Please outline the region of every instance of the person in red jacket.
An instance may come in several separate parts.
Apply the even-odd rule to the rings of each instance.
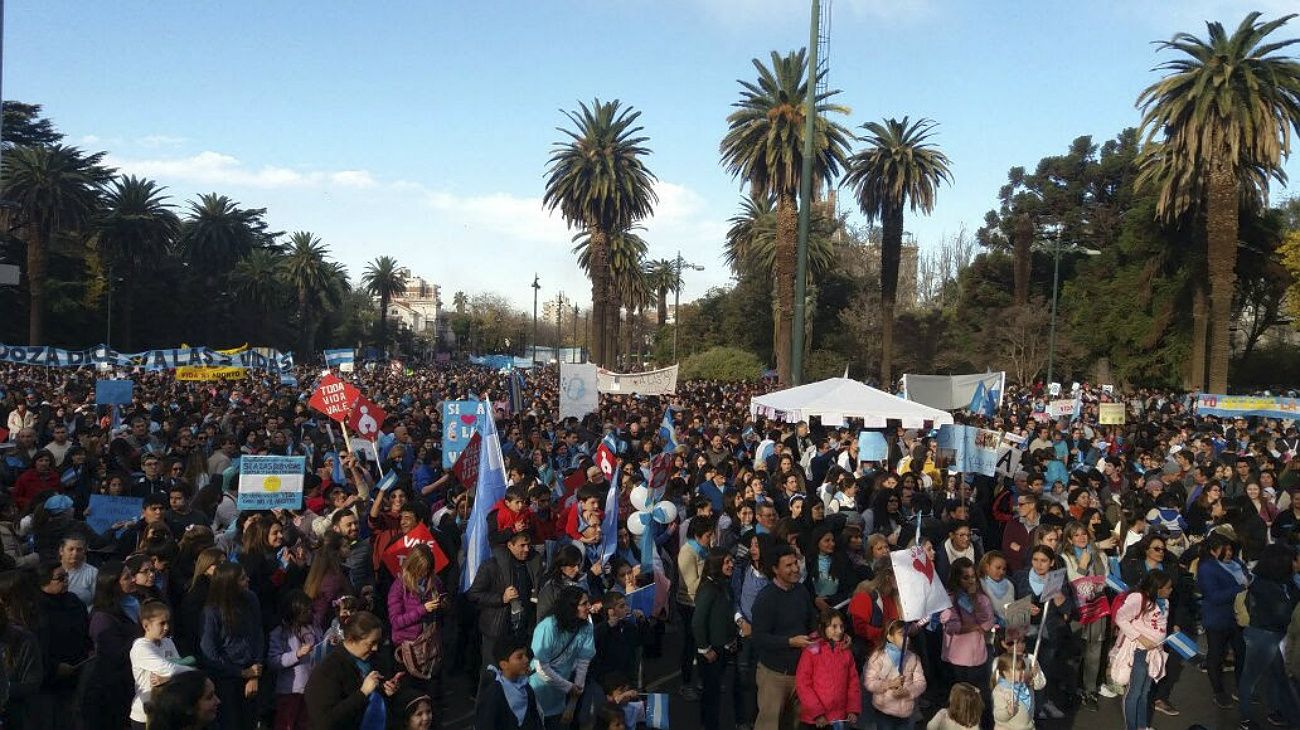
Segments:
[[[897,588],[892,567],[882,567],[877,570],[874,580],[860,583],[849,603],[848,610],[854,635],[866,641],[869,651],[878,650],[884,641],[884,629],[892,621],[901,617],[901,607],[898,599]]]
[[[15,504],[20,512],[25,512],[30,503],[37,494],[49,490],[60,490],[60,480],[59,475],[53,468],[54,459],[52,454],[47,450],[42,449],[35,454],[31,467],[22,473],[17,479],[13,489],[12,496]]]
[[[855,660],[845,633],[844,619],[836,610],[826,610],[819,615],[817,637],[801,652],[796,671],[796,691],[799,701],[799,720],[806,725],[821,726],[843,720],[850,727],[856,723],[858,712],[861,707],[861,690]]]

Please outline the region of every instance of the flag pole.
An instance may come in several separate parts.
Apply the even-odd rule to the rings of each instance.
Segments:
[[[1046,625],[1052,603],[1050,599],[1044,602],[1042,618],[1040,622],[1038,634],[1036,638],[1033,655],[1037,661],[1038,655]]]

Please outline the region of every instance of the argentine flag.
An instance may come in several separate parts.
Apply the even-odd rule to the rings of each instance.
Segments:
[[[331,349],[323,351],[326,366],[330,368],[337,368],[346,364],[350,365],[355,363],[355,352],[351,349]]]
[[[601,563],[607,565],[617,549],[617,537],[619,521],[618,507],[619,501],[619,481],[621,473],[621,462],[616,462],[607,497],[604,514],[601,526]]]
[[[675,433],[675,428],[673,420],[673,408],[670,406],[666,408],[665,414],[658,432],[659,437],[665,442],[664,448],[664,452],[675,451],[678,445]]]
[[[467,592],[481,564],[490,559],[491,549],[488,540],[487,516],[490,511],[504,496],[506,489],[506,477],[499,436],[491,411],[479,420],[478,428],[481,436],[481,445],[474,503],[465,534],[465,560],[461,583],[463,591]]]

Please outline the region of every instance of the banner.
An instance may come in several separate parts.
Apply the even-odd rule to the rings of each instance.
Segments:
[[[99,535],[107,533],[112,525],[119,522],[128,521],[133,522],[141,518],[143,499],[138,497],[114,496],[99,494],[92,494],[89,498],[89,503],[85,513],[85,523]]]
[[[443,469],[448,470],[454,466],[460,453],[469,445],[484,418],[488,415],[487,405],[484,401],[470,400],[444,401],[442,417],[443,431],[442,445]]]
[[[945,610],[951,606],[951,599],[940,576],[936,575],[935,563],[931,560],[923,546],[917,545],[910,548],[891,552],[891,561],[894,571],[901,611],[901,619],[905,621],[915,621],[927,619],[935,613]]]
[[[1124,403],[1101,403],[1099,406],[1099,423],[1102,425],[1124,425],[1126,416]]]
[[[1222,417],[1246,417],[1255,416],[1284,419],[1293,419],[1300,418],[1300,399],[1294,398],[1259,396],[1245,396],[1202,394],[1197,397],[1196,410],[1198,414]]]
[[[999,457],[999,448],[1002,443],[1002,432],[982,429],[970,426],[945,424],[940,427],[937,444],[939,448],[951,450],[954,456],[954,465],[963,472],[976,473],[987,476],[994,476],[997,472]]]
[[[428,545],[434,560],[434,573],[440,573],[449,564],[449,560],[426,525],[419,522],[413,529],[392,543],[385,551],[381,560],[393,576],[400,576],[401,567],[406,557],[416,545],[423,544]]]
[[[359,389],[349,383],[342,381],[332,374],[327,374],[319,380],[316,389],[308,401],[309,406],[337,421],[343,422],[349,417],[352,406],[360,395]]]
[[[247,370],[239,367],[211,366],[181,366],[176,369],[174,378],[179,381],[198,381],[224,379],[240,379],[247,376]]]
[[[332,368],[337,368],[340,372],[347,373],[353,372],[355,367],[355,352],[351,349],[331,349],[323,351],[324,358],[326,366]]]
[[[560,395],[560,419],[571,417],[582,418],[598,409],[599,398],[598,383],[599,379],[597,366],[593,364],[579,364],[561,363],[559,379]]]
[[[982,385],[984,394],[995,411],[1002,406],[1002,394],[1005,390],[1005,371],[951,376],[907,374],[903,376],[904,398],[941,410],[954,410],[970,407],[976,392]]]
[[[68,350],[46,346],[17,346],[0,344],[0,362],[50,367],[78,367],[87,366],[137,368],[151,371],[160,370],[171,370],[184,366],[211,366],[251,368],[276,372],[291,370],[294,364],[292,354],[275,351],[242,350],[230,355],[205,347],[184,347],[151,350],[135,353],[120,353],[103,345],[82,350]]]
[[[888,459],[888,445],[884,433],[879,431],[860,431],[858,439],[859,452],[858,457],[858,462],[882,462]]]
[[[271,456],[245,455],[240,460],[237,506],[238,510],[298,509],[302,506],[305,458],[300,456]]]
[[[133,381],[129,379],[109,379],[107,380],[97,380],[95,387],[95,405],[131,405],[133,398]]]
[[[667,368],[639,373],[621,374],[599,369],[597,385],[599,393],[635,394],[644,395],[662,395],[671,394],[676,391],[678,372],[678,365],[673,365]]]
[[[1061,399],[1048,402],[1047,415],[1051,418],[1059,418],[1073,416],[1075,413],[1076,400],[1072,399]]]

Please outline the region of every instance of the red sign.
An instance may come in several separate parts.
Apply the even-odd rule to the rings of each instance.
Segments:
[[[425,524],[420,523],[408,533],[395,541],[385,550],[383,557],[383,562],[393,576],[399,576],[402,563],[413,547],[420,544],[428,545],[434,559],[434,573],[440,572],[449,564],[449,560]]]
[[[481,445],[481,434],[476,430],[465,448],[458,456],[452,468],[453,473],[461,485],[468,489],[474,489],[477,483]]]
[[[382,425],[387,416],[386,412],[363,395],[358,393],[353,402],[348,420],[348,425],[356,437],[371,441],[375,441],[378,437]]]
[[[616,458],[613,452],[602,442],[597,449],[595,456],[595,463],[600,469],[607,481],[612,480],[616,467]]]
[[[332,374],[327,374],[321,378],[315,391],[308,401],[309,406],[335,420],[342,421],[346,420],[353,404],[360,396],[360,392],[356,387],[341,380]]]

